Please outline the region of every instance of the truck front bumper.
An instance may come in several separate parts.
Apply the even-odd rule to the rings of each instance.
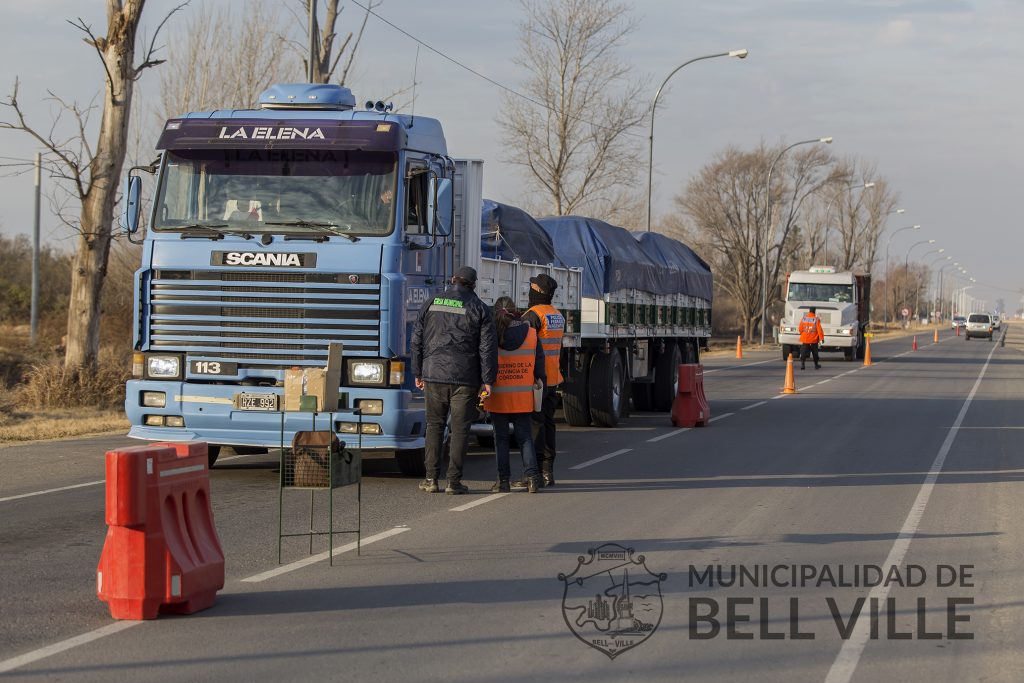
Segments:
[[[820,344],[819,348],[825,350],[855,348],[857,345],[857,336],[833,335],[826,334],[824,342]],[[779,333],[779,344],[798,346],[801,344],[800,339],[798,334],[788,333]]]

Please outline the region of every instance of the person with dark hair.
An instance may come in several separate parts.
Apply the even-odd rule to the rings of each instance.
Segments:
[[[799,324],[799,331],[801,346],[800,356],[801,370],[805,369],[805,364],[809,351],[813,358],[815,369],[820,369],[819,356],[819,344],[824,341],[824,334],[820,320],[816,315],[816,308],[811,306],[801,320]]]
[[[478,273],[472,267],[461,267],[454,274],[451,287],[442,295],[429,300],[423,306],[415,324],[411,345],[411,368],[416,387],[424,391],[426,403],[426,432],[425,455],[426,479],[420,485],[421,490],[432,493],[437,491],[443,438],[446,422],[450,431],[450,459],[445,492],[451,496],[468,492],[468,488],[461,483],[464,457],[467,450],[470,427],[477,415],[476,405],[479,397],[489,395],[497,375],[497,346],[490,308],[474,293]]]
[[[541,409],[533,414],[533,439],[537,451],[543,486],[553,486],[555,482],[553,467],[556,454],[556,432],[554,416],[557,403],[557,387],[563,380],[560,369],[560,354],[565,325],[565,318],[552,304],[553,295],[558,286],[554,279],[543,273],[530,279],[529,301],[530,307],[523,317],[537,332],[545,357],[546,384],[544,390]]]
[[[545,366],[543,348],[538,342],[537,332],[521,317],[511,297],[502,296],[495,302],[494,311],[498,345],[498,372],[492,395],[484,399],[484,408],[490,413],[494,431],[497,477],[491,492],[510,492],[510,424],[519,443],[526,486],[529,493],[536,493],[540,486],[535,449],[531,432],[531,418],[534,406],[534,386],[543,386],[545,379]]]

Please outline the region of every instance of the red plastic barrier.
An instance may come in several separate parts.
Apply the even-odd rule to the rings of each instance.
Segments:
[[[673,402],[671,416],[672,424],[677,427],[692,427],[705,426],[710,418],[710,410],[703,389],[703,369],[701,364],[683,364],[678,366],[679,380],[678,392]]]
[[[114,619],[155,619],[158,613],[188,614],[213,606],[216,592],[224,586],[224,558],[214,524],[209,490],[207,444],[203,442],[155,444],[108,451],[106,455],[106,519],[108,529],[97,572],[97,595],[107,604]]]

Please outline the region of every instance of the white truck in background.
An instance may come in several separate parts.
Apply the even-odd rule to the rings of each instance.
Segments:
[[[815,266],[805,271],[796,271],[788,275],[785,292],[785,313],[779,329],[779,341],[782,347],[783,360],[791,354],[798,356],[800,347],[799,322],[809,308],[815,307],[825,334],[825,341],[818,347],[823,351],[843,351],[846,360],[863,359],[865,347],[865,334],[869,323],[870,275],[850,272],[837,272],[832,266]]]

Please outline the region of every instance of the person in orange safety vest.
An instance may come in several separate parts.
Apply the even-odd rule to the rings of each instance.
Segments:
[[[799,330],[801,346],[800,356],[801,364],[801,369],[805,369],[805,363],[809,352],[812,356],[815,368],[820,369],[819,356],[819,344],[824,342],[825,337],[820,320],[816,315],[816,307],[810,307],[799,323]]]
[[[510,492],[510,424],[520,446],[526,489],[535,494],[540,486],[536,453],[531,431],[531,419],[534,408],[534,389],[542,387],[546,378],[544,350],[537,333],[519,314],[514,302],[510,297],[502,296],[494,304],[494,314],[498,343],[498,376],[491,393],[484,401],[484,407],[490,414],[494,431],[497,480],[491,490],[495,492]]]
[[[554,279],[543,273],[530,278],[529,300],[530,308],[523,317],[536,330],[544,352],[547,380],[543,395],[541,410],[533,414],[533,436],[544,486],[553,486],[555,482],[553,468],[556,455],[556,429],[554,416],[557,404],[557,387],[563,380],[560,368],[560,355],[563,335],[565,330],[565,318],[552,304],[553,295],[558,286]]]

